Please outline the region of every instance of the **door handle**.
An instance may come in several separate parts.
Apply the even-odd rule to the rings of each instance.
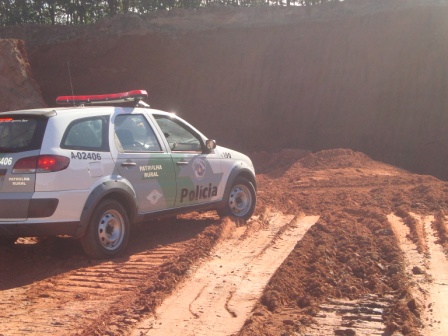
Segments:
[[[176,165],[180,166],[184,165],[188,165],[190,163],[186,161],[178,161],[177,160]]]
[[[121,162],[121,166],[126,167],[132,167],[137,165],[136,162],[130,161],[123,161],[125,162]]]

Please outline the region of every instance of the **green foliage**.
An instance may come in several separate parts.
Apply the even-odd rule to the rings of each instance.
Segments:
[[[113,16],[119,14],[134,13],[143,14],[159,10],[169,10],[177,8],[195,9],[210,6],[231,6],[242,7],[265,6],[307,6],[330,2],[338,2],[341,0],[108,0],[104,1],[84,0],[37,0],[33,1],[29,0],[0,0],[0,26],[4,26],[26,24],[84,24],[93,23],[107,16]]]

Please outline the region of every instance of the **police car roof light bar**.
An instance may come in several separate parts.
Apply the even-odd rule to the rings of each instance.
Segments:
[[[116,103],[135,102],[137,105],[143,99],[148,97],[147,90],[134,90],[126,92],[112,94],[92,95],[68,96],[57,96],[56,103],[60,105],[74,105],[101,104],[108,103],[106,104]]]

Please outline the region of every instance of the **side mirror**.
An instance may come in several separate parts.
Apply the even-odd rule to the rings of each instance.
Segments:
[[[216,141],[214,140],[208,139],[205,144],[208,151],[210,152],[215,149],[217,145],[216,146]]]

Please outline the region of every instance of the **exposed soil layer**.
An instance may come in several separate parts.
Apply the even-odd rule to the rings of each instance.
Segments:
[[[4,111],[31,108],[41,107],[45,106],[40,90],[36,82],[32,76],[31,68],[28,59],[24,42],[20,40],[4,40],[0,39],[0,112]]]
[[[198,266],[214,255],[215,242],[234,242],[229,237],[259,238],[267,215],[282,212],[287,216],[298,214],[321,216],[299,241],[272,277],[238,335],[373,335],[377,334],[436,335],[437,316],[443,316],[445,309],[432,298],[438,290],[443,290],[444,275],[448,269],[446,258],[437,257],[438,267],[431,266],[430,241],[441,249],[437,231],[423,226],[421,218],[434,218],[448,209],[448,184],[430,176],[416,175],[372,160],[362,153],[340,149],[309,154],[300,159],[293,159],[290,150],[273,154],[278,163],[257,176],[259,185],[259,201],[255,215],[241,237],[228,231],[233,227],[218,219],[214,213],[195,214],[141,228],[132,241],[130,251],[124,258],[102,263],[90,261],[84,257],[78,244],[62,238],[38,241],[23,239],[11,247],[0,247],[1,292],[0,333],[7,335],[54,333],[72,335],[130,335],[140,322],[152,316],[162,301],[181,282],[186,283],[193,278]],[[409,255],[401,243],[403,235],[398,232],[391,216],[409,231],[404,236],[416,246],[414,251],[426,262],[420,263]],[[422,281],[425,285],[423,298],[416,289]],[[265,154],[253,155],[255,165]],[[232,311],[238,311],[238,304],[233,302]]]
[[[212,8],[195,11],[181,10],[143,16],[129,15],[106,19],[93,26],[24,26],[0,29],[0,37],[24,39],[33,70],[47,103],[53,106],[56,95],[120,92],[132,89],[147,89],[150,95],[148,102],[154,107],[179,113],[223,145],[245,151],[299,148],[313,151],[332,148],[351,148],[365,153],[376,159],[417,172],[448,178],[448,134],[445,130],[448,116],[447,81],[448,35],[448,5],[446,1],[432,0],[375,0],[369,1],[351,0],[320,6],[280,8]]]

